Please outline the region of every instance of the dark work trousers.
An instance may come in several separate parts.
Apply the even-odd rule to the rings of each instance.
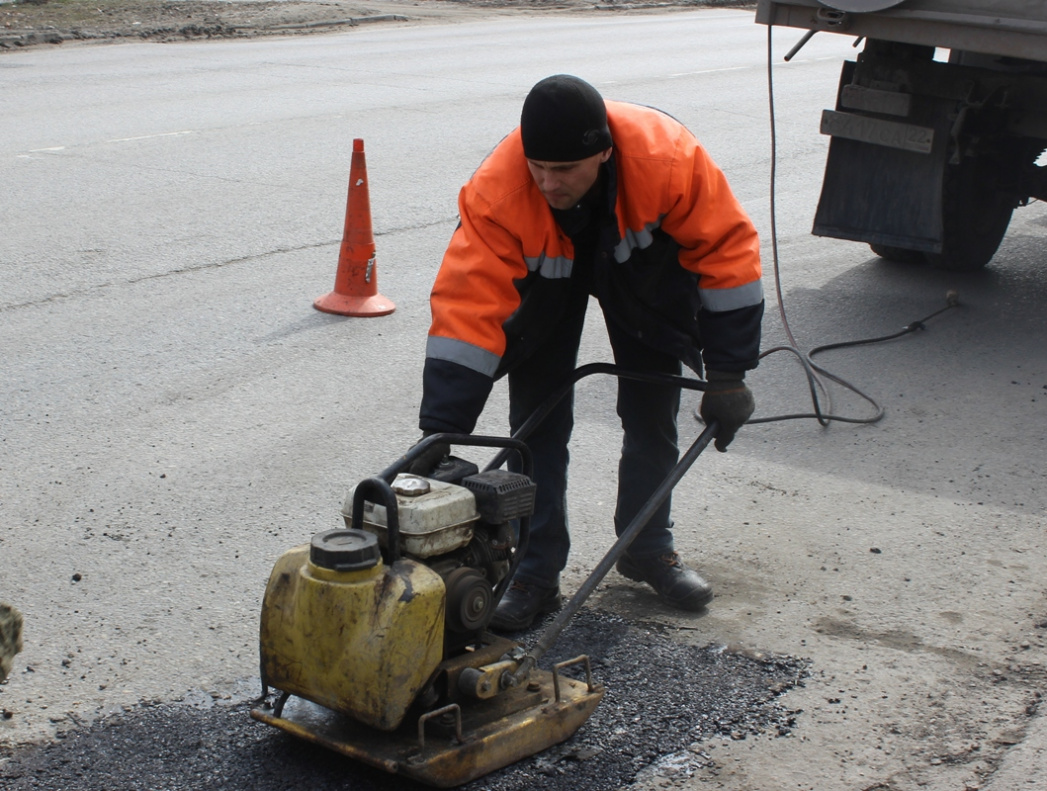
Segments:
[[[678,461],[677,416],[680,404],[680,388],[619,379],[617,411],[624,431],[615,517],[616,534],[623,532]],[[533,453],[536,500],[528,547],[515,576],[519,582],[548,587],[558,586],[560,573],[566,565],[570,545],[566,500],[569,456],[568,445],[573,426],[574,388],[525,440]],[[532,355],[509,371],[510,425],[512,433],[564,383],[575,367],[588,297],[581,294],[557,325],[556,333]],[[678,359],[641,344],[605,317],[608,333],[616,364],[629,370],[679,374],[681,369]],[[673,550],[670,515],[670,499],[666,499],[630,547],[629,554],[638,558],[656,556]],[[519,469],[514,459],[509,467]]]

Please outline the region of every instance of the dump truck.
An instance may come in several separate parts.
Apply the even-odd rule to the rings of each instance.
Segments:
[[[822,189],[813,225],[815,235],[868,243],[875,254],[887,260],[929,264],[952,271],[974,271],[986,265],[996,253],[1016,208],[1047,197],[1047,172],[1040,159],[1047,145],[1047,3],[1042,0],[757,0],[756,23],[808,30],[796,44],[820,32],[852,36],[860,49],[854,61],[844,61],[834,108],[823,110],[819,130],[830,138]]]

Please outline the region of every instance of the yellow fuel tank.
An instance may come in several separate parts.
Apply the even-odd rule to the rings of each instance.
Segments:
[[[359,530],[333,530],[315,535],[311,543],[290,550],[278,559],[270,577],[263,602],[260,635],[262,683],[349,715],[372,728],[394,731],[402,722],[407,710],[443,658],[445,586],[438,574],[425,565],[409,559],[383,564],[375,535]]]

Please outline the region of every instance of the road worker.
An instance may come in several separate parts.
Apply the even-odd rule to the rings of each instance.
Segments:
[[[425,435],[440,432],[471,433],[497,378],[508,376],[510,430],[515,433],[531,413],[564,384],[576,364],[585,311],[592,295],[600,304],[616,366],[641,372],[680,374],[682,362],[708,381],[699,410],[703,420],[718,422],[715,446],[723,452],[754,411],[754,399],[743,378],[757,365],[763,305],[758,234],[719,169],[689,130],[669,115],[645,106],[605,100],[591,84],[571,75],[554,75],[538,82],[524,100],[520,125],[501,141],[459,192],[459,223],[449,243],[431,293],[432,322],[427,343],[419,426]],[[514,632],[561,606],[560,574],[566,565],[570,544],[566,506],[568,447],[573,425],[573,393],[560,402],[526,442],[532,451],[537,492],[528,548],[490,626]],[[618,378],[617,407],[623,433],[614,524],[620,535],[678,461],[677,426],[681,392],[677,386]],[[645,582],[670,606],[701,611],[714,596],[711,585],[682,561],[674,548],[669,500],[664,502],[616,565],[627,579]],[[450,449],[437,442],[411,469],[424,474]]]

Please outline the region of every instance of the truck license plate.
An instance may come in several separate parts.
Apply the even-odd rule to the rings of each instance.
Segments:
[[[897,122],[871,118],[854,114],[828,110],[823,110],[820,129],[823,134],[894,148],[923,153],[930,153],[934,137],[934,129]]]

